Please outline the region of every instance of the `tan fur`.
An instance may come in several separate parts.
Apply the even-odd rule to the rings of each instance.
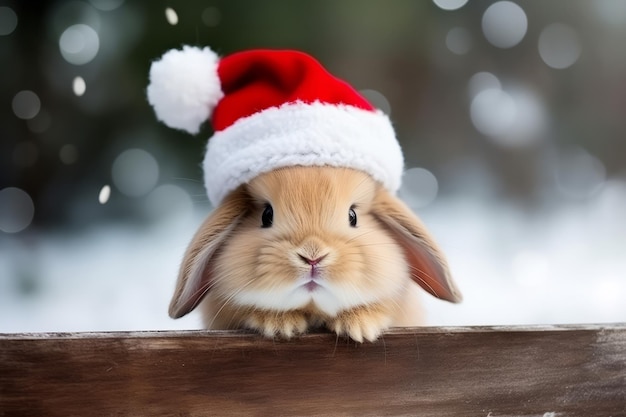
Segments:
[[[170,307],[170,316],[179,317],[191,311],[201,299],[205,326],[212,329],[252,328],[268,336],[290,337],[321,325],[357,341],[374,340],[388,327],[424,324],[416,281],[434,295],[452,301],[460,301],[460,295],[450,277],[445,260],[419,220],[400,202],[364,173],[349,169],[325,167],[289,167],[261,175],[234,192],[209,216],[192,241],[183,261],[175,294]],[[298,283],[311,273],[311,266],[302,259],[320,259],[318,281],[325,289],[310,296]],[[272,204],[274,215],[273,227],[261,228],[261,217],[266,204]],[[354,206],[358,218],[357,227],[350,227],[348,212]]]

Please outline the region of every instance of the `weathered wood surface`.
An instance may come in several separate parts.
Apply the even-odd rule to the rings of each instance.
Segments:
[[[0,335],[0,415],[64,416],[161,415],[192,416],[214,415],[293,416],[317,415],[372,416],[393,415],[444,416],[626,416],[626,324],[615,325],[484,328],[440,328],[394,329],[376,343],[357,344],[328,334],[312,334],[288,341],[274,341],[243,332],[157,332]]]

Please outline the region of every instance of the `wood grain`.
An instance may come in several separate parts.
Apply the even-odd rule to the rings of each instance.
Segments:
[[[376,343],[357,344],[330,334],[312,334],[288,341],[271,340],[243,332],[163,332],[0,335],[0,416],[109,416],[113,415],[236,416],[381,416],[385,415],[454,416],[626,416],[626,324],[593,326],[431,328],[395,329],[388,332]]]

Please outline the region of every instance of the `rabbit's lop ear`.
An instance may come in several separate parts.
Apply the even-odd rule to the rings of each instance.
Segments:
[[[462,301],[462,296],[452,278],[444,256],[431,237],[422,223],[402,201],[380,188],[377,193],[374,203],[372,213],[391,233],[398,244],[404,249],[412,279],[428,292],[441,299],[456,303]]]
[[[225,200],[209,215],[193,238],[185,254],[180,270],[174,295],[169,306],[169,315],[173,318],[179,318],[190,312],[195,308],[210,289],[212,284],[212,270],[211,261],[217,251],[234,231],[248,210],[249,202],[249,196],[244,185],[227,196]]]

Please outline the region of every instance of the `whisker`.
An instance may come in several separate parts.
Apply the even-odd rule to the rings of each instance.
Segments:
[[[181,181],[183,181],[192,182],[197,184],[201,184],[204,183],[200,180],[192,178],[180,177],[171,177],[172,180]]]
[[[231,294],[222,302],[221,306],[218,310],[213,316],[213,318],[210,323],[208,327],[212,327],[212,325],[227,305],[229,305],[233,299],[243,291],[255,281],[252,279],[246,282],[243,286],[236,291]],[[228,326],[232,323],[233,318],[232,316]],[[241,308],[238,306],[237,311]],[[221,277],[219,278],[225,279],[225,277]]]
[[[190,311],[195,309],[200,303],[203,298],[213,285],[213,283],[212,282],[208,282],[200,287],[199,289],[192,294],[191,298],[195,298],[195,301],[191,307]]]
[[[420,281],[421,285],[422,284],[429,289],[429,291],[437,297],[439,297],[439,296],[436,290],[423,278],[418,274],[416,273],[417,274],[412,274],[413,277]],[[423,273],[432,279],[432,277],[423,271],[420,270],[416,268],[411,268],[418,272],[422,272]]]

